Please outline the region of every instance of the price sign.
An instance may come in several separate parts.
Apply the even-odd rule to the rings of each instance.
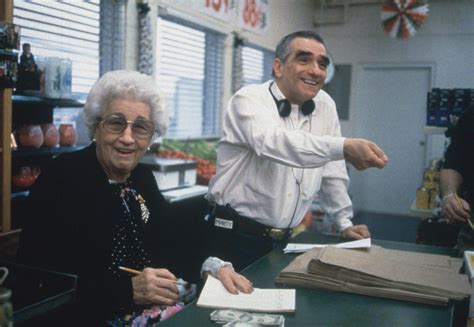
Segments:
[[[230,21],[231,17],[234,7],[234,0],[203,0],[203,4],[202,11],[203,12],[218,19],[228,22]]]
[[[247,30],[262,34],[268,29],[269,23],[269,0],[239,0],[239,23],[241,27]]]

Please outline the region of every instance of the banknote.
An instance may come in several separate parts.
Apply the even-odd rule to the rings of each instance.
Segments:
[[[262,325],[260,325],[246,322],[242,322],[238,320],[234,320],[222,326],[225,327],[257,327]]]
[[[236,310],[227,310],[216,310],[212,312],[210,316],[211,320],[217,323],[229,323],[231,322],[235,324],[236,322],[247,323],[253,326],[284,326],[284,317],[281,315],[264,314],[254,313],[250,313],[242,311]],[[233,326],[241,326],[239,325],[230,325]]]

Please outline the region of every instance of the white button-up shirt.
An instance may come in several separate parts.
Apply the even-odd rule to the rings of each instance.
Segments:
[[[285,118],[279,116],[275,102],[269,91],[270,84],[273,93],[278,100],[284,97],[276,84],[269,81],[263,84],[246,86],[240,90],[231,98],[224,116],[223,135],[217,147],[217,174],[210,180],[208,197],[210,203],[222,205],[230,204],[239,214],[250,217],[263,224],[277,228],[286,228],[298,225],[309,208],[315,196],[319,192],[323,209],[334,221],[340,230],[352,226],[351,219],[353,214],[352,203],[348,195],[347,190],[349,180],[343,155],[343,147],[344,139],[341,135],[339,122],[334,101],[327,93],[321,90],[314,99],[316,108],[309,116],[303,116],[297,105],[292,105],[291,114]]]

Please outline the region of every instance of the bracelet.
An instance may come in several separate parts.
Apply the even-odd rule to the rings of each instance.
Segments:
[[[447,194],[442,197],[442,205],[444,206],[446,201],[450,198],[455,196],[455,193],[451,192]]]
[[[232,263],[224,261],[216,257],[210,257],[205,260],[205,261],[202,266],[201,271],[201,277],[203,277],[204,273],[209,272],[212,276],[217,278],[217,274],[220,268],[224,267],[228,267],[233,270],[234,270]]]

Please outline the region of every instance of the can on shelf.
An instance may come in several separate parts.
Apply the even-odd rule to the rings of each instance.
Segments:
[[[430,192],[429,191],[426,187],[422,186],[420,186],[416,191],[416,208],[419,209],[429,209]]]

